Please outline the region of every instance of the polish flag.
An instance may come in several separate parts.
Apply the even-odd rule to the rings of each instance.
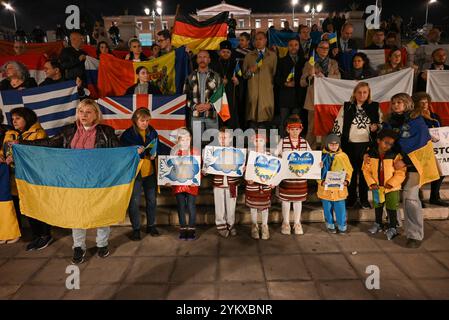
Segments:
[[[321,77],[315,77],[314,82],[314,101],[315,111],[314,126],[314,134],[318,136],[326,136],[332,129],[334,121],[337,116],[340,109],[346,101],[350,101],[354,88],[359,81],[334,79]],[[403,70],[389,74],[364,80],[368,83],[371,89],[371,96],[373,101],[379,102],[383,114],[389,113],[389,106],[391,97],[398,93],[405,93],[412,94],[414,72],[412,68],[408,68]]]
[[[427,89],[427,93],[431,96],[432,100],[432,111],[439,115],[442,123],[441,126],[449,126],[449,71],[445,70],[428,70]]]

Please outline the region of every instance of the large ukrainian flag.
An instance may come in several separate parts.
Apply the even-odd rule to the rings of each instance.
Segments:
[[[13,150],[16,167],[15,175],[20,199],[21,211],[25,215],[58,227],[87,229],[115,224],[124,221],[140,160],[136,147],[95,149],[83,150],[50,148],[21,145],[14,145]]]
[[[21,235],[11,194],[9,167],[4,163],[0,163],[0,240],[12,240],[17,238],[21,236]]]
[[[412,119],[408,124],[409,128],[409,138],[404,139],[400,138],[398,141],[403,152],[407,154],[416,168],[420,176],[420,186],[439,179],[440,177],[436,161],[429,131],[422,117]]]

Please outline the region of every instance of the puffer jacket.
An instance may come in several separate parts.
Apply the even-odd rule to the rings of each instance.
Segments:
[[[60,133],[50,138],[24,142],[23,144],[49,147],[62,148],[71,148],[71,143],[74,137],[77,130],[77,126],[75,122],[62,128]],[[96,131],[95,148],[108,148],[119,147],[119,141],[117,137],[113,128],[107,125],[98,124],[96,127]]]
[[[385,193],[387,193],[400,190],[403,183],[406,177],[406,167],[398,170],[394,169],[394,162],[398,160],[403,160],[401,155],[391,151],[390,151],[385,154],[383,161],[384,177],[384,186],[388,184],[394,188],[385,188]],[[378,151],[375,149],[373,149],[368,152],[370,159],[368,164],[365,160],[362,169],[366,181],[368,186],[370,186],[373,184],[379,185],[379,166],[380,160]]]
[[[348,157],[340,148],[335,154],[334,160],[333,160],[329,171],[340,171],[344,170],[346,173],[346,179],[349,183],[351,179],[353,170]],[[318,190],[317,194],[318,198],[325,200],[332,201],[338,201],[347,199],[348,193],[347,186],[344,187],[343,190],[325,190],[321,183],[322,180],[317,180],[318,184]],[[332,153],[324,149],[323,149],[323,154]]]

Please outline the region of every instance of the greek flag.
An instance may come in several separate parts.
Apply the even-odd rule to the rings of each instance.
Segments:
[[[35,88],[20,90],[16,90],[0,91],[0,109],[5,115],[5,123],[12,124],[10,112],[13,109],[19,107],[25,107],[34,111],[38,115],[38,120],[49,136],[54,135],[59,132],[60,128],[67,124],[75,121],[76,106],[79,102],[79,98],[76,85],[74,81],[67,81],[59,83]]]

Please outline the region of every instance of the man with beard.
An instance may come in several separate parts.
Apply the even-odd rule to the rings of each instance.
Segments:
[[[439,49],[434,50],[432,54],[432,59],[433,61],[429,69],[430,70],[449,70],[449,65],[446,64],[447,60],[447,55],[446,51],[442,48],[437,48]],[[426,92],[427,84],[427,78],[428,74],[427,70],[423,70],[418,77],[417,88],[417,92]]]
[[[239,124],[238,105],[239,84],[238,73],[236,69],[236,59],[232,55],[232,45],[230,41],[226,40],[220,43],[219,58],[211,65],[211,69],[219,74],[225,87],[231,118],[222,124],[230,128],[235,129],[240,128]]]

